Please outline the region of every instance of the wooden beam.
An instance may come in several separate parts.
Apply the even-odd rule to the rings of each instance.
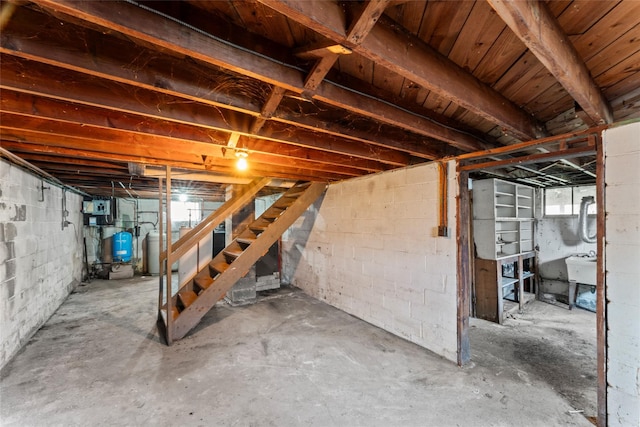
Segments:
[[[206,105],[182,103],[164,95],[142,89],[137,89],[135,98],[121,85],[109,85],[95,81],[90,77],[75,74],[68,72],[58,78],[50,78],[59,74],[59,70],[42,65],[35,67],[34,63],[2,55],[2,78],[0,88],[76,103],[128,113],[195,126],[211,130],[227,132],[236,131],[247,136],[251,118],[236,112],[215,108]],[[387,148],[375,149],[345,139],[320,135],[277,124],[273,124],[270,128],[261,131],[259,137],[278,142],[285,143],[367,159],[398,166],[408,165],[409,159],[405,154]]]
[[[116,113],[110,110],[53,99],[7,90],[3,90],[0,100],[0,111],[17,114],[29,117],[54,120],[109,129],[115,128],[128,131],[143,136],[147,134],[209,144],[214,143],[223,144],[225,134],[208,129],[125,113]],[[369,172],[376,172],[388,169],[388,166],[380,162],[333,153],[290,144],[284,144],[270,140],[262,140],[243,136],[240,144],[250,152],[255,152],[284,157],[297,158],[302,160],[326,164],[343,166],[347,159],[350,167]]]
[[[591,76],[584,62],[556,19],[551,13],[544,2],[531,0],[521,1],[487,0],[491,6],[509,27],[514,32],[580,105],[596,124],[613,124],[613,115],[610,105]]]
[[[304,76],[301,71],[282,63],[231,45],[196,32],[190,32],[181,25],[163,18],[129,3],[118,3],[118,7],[102,2],[75,2],[68,0],[37,0],[38,4],[57,13],[63,13],[91,24],[96,25],[151,44],[163,49],[200,60],[204,63],[227,69],[249,77],[299,93],[304,92]],[[375,118],[400,127],[447,142],[453,142],[449,136],[453,133],[464,141],[466,134],[445,128],[423,118],[423,122],[429,122],[429,126],[416,128],[414,124],[421,117],[387,105],[387,115],[380,115],[377,110],[382,102],[362,97],[336,86],[326,90],[324,82],[318,89],[317,97],[337,107]],[[140,27],[139,22],[146,22],[144,28]],[[526,116],[526,123],[531,121],[530,117]],[[371,32],[376,31],[376,25]]]
[[[390,0],[371,0],[367,4],[358,17],[353,23],[348,33],[347,39],[354,44],[359,44],[377,21],[380,15],[384,10]],[[308,95],[316,90],[336,62],[339,56],[340,49],[329,48],[327,52],[318,59],[305,79],[303,93]],[[261,113],[261,117],[257,119],[251,129],[252,133],[256,133],[264,124],[266,119],[270,117],[277,108],[283,97],[285,92],[284,88],[279,87],[275,87],[263,108]]]
[[[307,96],[311,97],[313,93],[322,82],[339,57],[339,55],[334,53],[329,52],[317,60],[308,75],[304,82],[305,92]]]
[[[580,147],[570,149],[523,156],[501,160],[490,161],[478,164],[470,164],[458,167],[460,171],[482,170],[486,170],[508,166],[515,165],[519,166],[536,163],[543,161],[547,162],[551,162],[559,160],[595,155],[595,147]]]
[[[597,366],[597,427],[604,427],[608,426],[607,413],[607,362],[608,354],[607,343],[608,339],[607,332],[607,310],[606,255],[606,235],[607,214],[606,210],[605,153],[602,138],[597,137],[596,176],[596,195],[597,205],[596,228],[597,235],[596,250],[599,255],[596,260],[597,266],[596,285],[596,330],[597,356],[596,360]]]
[[[608,128],[610,125],[602,125],[597,127],[581,131],[568,133],[545,138],[541,139],[523,142],[503,147],[458,155],[456,159],[461,160],[468,160],[480,158],[488,158],[492,156],[509,154],[530,149],[538,148],[565,141],[570,143],[584,141],[588,139],[589,135],[599,133]]]
[[[381,24],[387,20],[382,18],[361,44],[353,47],[354,52],[452,101],[486,119],[508,129],[521,139],[532,139],[546,136],[543,126],[535,121],[530,115],[497,92],[427,45],[417,37],[399,32],[397,28]],[[291,19],[337,43],[351,47],[340,25],[344,20],[344,12],[339,4],[331,2],[301,2],[290,0],[259,0],[259,1]]]
[[[3,122],[0,133],[4,146],[18,142],[24,151],[46,153],[56,152],[80,158],[86,158],[119,160],[129,162],[176,166],[187,169],[216,171],[234,176],[265,176],[289,179],[309,180],[313,178],[327,180],[337,180],[346,179],[353,176],[335,172],[317,171],[307,169],[298,164],[283,166],[255,162],[251,162],[250,170],[243,174],[238,173],[235,167],[235,158],[217,159],[206,162],[201,156],[183,154],[179,150],[169,151],[154,150],[153,147],[131,145],[69,136],[55,135],[47,132],[5,128]]]
[[[364,8],[360,11],[359,15],[352,23],[346,33],[346,42],[351,45],[360,45],[362,42],[372,29],[390,2],[390,0],[370,0],[365,4]]]
[[[188,67],[172,66],[169,74],[160,70],[143,66],[136,67],[136,58],[145,58],[144,51],[138,53],[125,68],[121,63],[109,61],[110,55],[107,51],[99,55],[95,53],[80,51],[88,47],[81,43],[73,47],[61,43],[55,43],[51,37],[38,36],[37,27],[32,30],[37,35],[3,34],[0,52],[87,74],[93,76],[104,78],[173,96],[180,96],[193,101],[204,102],[214,106],[254,115],[257,111],[256,107],[237,97],[217,95],[211,91],[206,91],[191,82],[198,82],[204,72],[189,74],[189,68],[193,68],[192,64]],[[219,129],[241,131],[246,129],[237,126],[254,119],[226,114],[221,115],[218,109],[209,116],[209,124]],[[271,96],[260,113],[264,117],[269,118],[276,107],[284,92],[283,88],[275,87]],[[257,117],[248,131],[249,135],[258,133],[265,120]],[[314,148],[320,148],[317,135],[306,139],[307,132],[302,131],[297,141],[312,140]],[[396,156],[393,163],[399,165],[406,165],[409,160],[398,160]],[[79,93],[85,88],[78,83],[79,87],[73,92]],[[83,32],[77,38],[80,42],[86,34]],[[287,134],[291,134],[295,128],[290,128]],[[126,45],[121,45],[120,50],[125,50]],[[206,87],[211,83],[203,82]],[[158,81],[165,82],[159,86]],[[320,126],[315,130],[322,131]],[[65,80],[70,80],[71,74]],[[98,94],[93,95],[98,100]],[[7,75],[11,72],[8,68]],[[230,124],[237,125],[233,128]],[[103,104],[109,104],[106,100]]]
[[[468,363],[471,359],[469,332],[469,323],[471,296],[473,260],[471,250],[471,238],[470,227],[472,216],[470,212],[470,198],[468,185],[469,173],[458,169],[457,174],[459,184],[456,208],[456,219],[457,251],[458,258],[457,263],[457,323],[457,365],[462,366]]]
[[[251,182],[251,178],[239,177],[233,177],[206,172],[180,171],[176,170],[174,173],[177,180],[183,180],[203,182],[208,182],[224,184],[238,184],[243,185]],[[158,169],[153,169],[145,168],[143,175],[145,177],[150,177],[157,178],[161,177],[163,172]]]
[[[323,40],[323,41],[314,43],[295,49],[294,54],[302,58],[320,58],[330,53],[344,55],[351,54],[352,50],[343,46],[342,45]]]
[[[284,88],[278,86],[274,86],[267,100],[261,109],[260,116],[255,119],[248,133],[257,134],[261,130],[265,123],[267,119],[269,119],[275,111],[280,103],[285,93],[286,92]]]
[[[3,133],[1,141],[3,147],[10,151],[18,153],[39,153],[47,155],[70,157],[80,159],[105,160],[127,162],[143,163],[161,166],[168,164],[182,168],[198,170],[205,170],[205,165],[194,163],[175,158],[171,160],[160,160],[156,158],[144,156],[140,156],[110,152],[93,151],[87,146],[83,151],[76,148],[60,147],[51,145],[50,141],[40,141],[36,140],[31,142],[25,138],[18,136],[12,140],[10,135]]]

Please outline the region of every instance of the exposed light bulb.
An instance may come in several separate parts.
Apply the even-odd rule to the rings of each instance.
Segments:
[[[179,195],[179,201],[182,202],[186,202],[188,198],[186,194],[182,193],[180,194]]]
[[[243,171],[247,170],[248,166],[247,158],[249,154],[245,151],[236,151],[235,155],[238,159],[236,163],[236,168],[241,171]]]
[[[247,170],[248,166],[248,163],[246,158],[244,157],[239,157],[237,161],[236,166],[238,170],[243,171]]]

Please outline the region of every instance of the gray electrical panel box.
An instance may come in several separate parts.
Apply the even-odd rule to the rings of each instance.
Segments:
[[[106,200],[94,199],[91,201],[83,201],[83,211],[85,214],[98,215],[110,215],[111,211],[110,206],[111,208],[111,200]]]

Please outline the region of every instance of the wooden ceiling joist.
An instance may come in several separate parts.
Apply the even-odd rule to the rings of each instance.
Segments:
[[[64,123],[27,117],[6,113],[0,113],[0,128],[6,138],[54,143],[62,147],[102,152],[107,153],[111,151],[138,156],[144,156],[167,160],[184,158],[184,162],[190,160],[195,163],[225,165],[232,167],[236,160],[232,153],[225,155],[222,151],[224,147],[208,144],[196,143],[149,135],[145,135],[135,139],[130,138],[136,134],[115,130],[100,129],[90,126]],[[319,172],[334,173],[338,176],[347,177],[360,176],[364,172],[345,166],[329,165],[277,156],[254,153],[249,157],[254,170],[267,170],[276,169],[281,172],[288,170],[305,170]]]
[[[64,0],[39,0],[35,3],[55,13],[61,13],[83,21],[92,26],[97,25],[112,31],[116,31],[177,55],[191,57],[204,63],[223,68],[260,81],[300,94],[304,92],[305,73],[296,68],[232,45],[215,38],[187,29],[181,25],[129,3],[119,3],[117,11],[109,3],[97,2],[75,2]],[[467,151],[485,147],[481,143],[465,134],[441,126],[431,121],[373,99],[367,98],[341,87],[323,82],[317,89],[315,97],[334,106],[401,127],[413,132],[463,147]],[[144,28],[140,28],[139,22],[145,22]],[[379,109],[384,110],[384,114],[380,114]],[[185,32],[189,32],[189,36],[185,37]],[[372,32],[378,27],[374,26]]]
[[[527,46],[580,105],[596,124],[613,123],[613,114],[610,106],[591,76],[589,71],[556,19],[550,12],[544,2],[488,0],[489,3],[509,27]]]
[[[3,64],[0,88],[51,98],[65,102],[78,103],[97,108],[107,108],[114,111],[144,116],[150,119],[172,121],[185,125],[191,125],[214,131],[230,132],[238,128],[246,136],[252,118],[234,111],[230,111],[195,103],[182,103],[173,98],[144,89],[135,90],[135,97],[131,97],[128,89],[118,84],[93,83],[93,77],[68,72],[53,81],[49,81],[49,77],[59,75],[59,70],[41,65],[25,73],[33,64],[4,54],[0,58]],[[341,138],[331,136],[320,139],[318,135],[306,130],[292,131],[291,127],[281,123],[268,122],[261,131],[259,137],[276,142],[295,145],[396,165],[408,165],[408,156],[385,147],[369,147]],[[224,146],[226,140],[217,141]]]
[[[396,73],[437,93],[473,112],[509,130],[522,139],[532,139],[544,136],[545,132],[541,124],[506,98],[486,85],[417,38],[393,28],[389,25],[381,25],[382,19],[379,24],[373,27],[368,35],[359,45],[353,46],[353,51]],[[303,2],[279,0],[259,0],[259,1],[291,19],[333,41],[351,47],[346,38],[344,23],[346,19],[341,6],[332,2]]]

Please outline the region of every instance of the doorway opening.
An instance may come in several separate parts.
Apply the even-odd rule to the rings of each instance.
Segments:
[[[460,156],[457,164],[459,183],[458,218],[459,241],[458,250],[458,364],[481,361],[517,374],[524,382],[546,381],[565,397],[575,412],[600,423],[605,420],[606,408],[604,305],[604,261],[596,254],[603,253],[604,193],[603,159],[600,127],[591,130]],[[594,198],[581,215],[582,196]],[[586,272],[590,268],[589,278],[572,274]],[[572,269],[572,261],[580,263]]]

